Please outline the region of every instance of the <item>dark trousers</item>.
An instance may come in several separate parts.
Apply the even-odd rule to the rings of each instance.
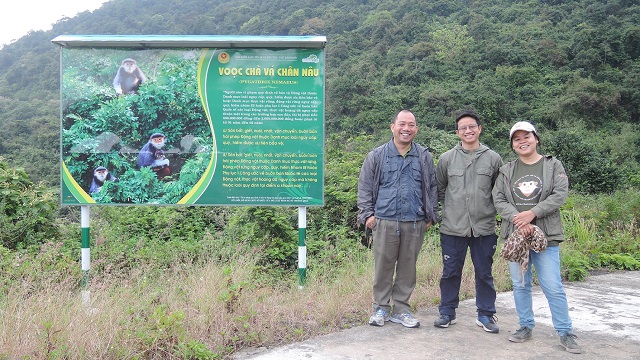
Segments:
[[[497,234],[477,237],[458,237],[440,233],[443,264],[443,273],[440,281],[441,301],[439,308],[440,314],[453,316],[459,304],[459,294],[462,276],[462,272],[468,247],[469,247],[475,273],[476,303],[478,315],[485,315],[490,316],[495,314],[496,293],[493,282],[492,272],[493,256],[496,250],[497,240]]]

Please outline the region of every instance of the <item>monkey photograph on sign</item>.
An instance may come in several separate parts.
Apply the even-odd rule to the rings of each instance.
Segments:
[[[146,81],[146,76],[138,66],[135,60],[131,58],[125,58],[122,62],[113,81],[113,86],[118,96],[125,94],[136,94],[141,84]]]
[[[99,166],[94,170],[93,177],[89,190],[89,193],[92,194],[99,192],[102,187],[106,181],[110,181],[119,182],[119,179],[111,174],[105,167]]]
[[[161,133],[153,133],[150,137],[148,142],[141,149],[138,154],[138,165],[140,168],[145,167],[150,167],[155,172],[159,179],[160,179],[171,174],[171,171],[169,167],[169,159],[166,158],[162,149],[165,145],[166,141],[166,137]]]
[[[64,204],[175,204],[200,195],[191,191],[205,175],[214,155],[213,131],[198,92],[198,70],[200,49],[146,49],[142,50],[107,48],[103,49],[71,48],[62,52],[62,92],[61,97],[62,153],[63,158],[61,199]]]

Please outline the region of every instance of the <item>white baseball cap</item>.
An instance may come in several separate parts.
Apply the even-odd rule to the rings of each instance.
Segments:
[[[537,135],[535,127],[530,123],[525,121],[519,121],[521,122],[516,122],[512,127],[510,131],[510,138],[512,138],[514,133],[517,131],[521,130],[534,133]]]

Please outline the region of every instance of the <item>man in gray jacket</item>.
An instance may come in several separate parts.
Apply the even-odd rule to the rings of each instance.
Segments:
[[[437,218],[437,189],[433,157],[428,150],[413,141],[418,129],[415,116],[411,111],[402,110],[394,118],[390,126],[393,136],[390,141],[372,151],[366,157],[359,176],[357,204],[359,209],[358,221],[373,231],[374,266],[373,301],[374,312],[369,321],[370,326],[383,326],[386,321],[396,322],[410,328],[419,327],[420,323],[411,313],[409,299],[416,285],[416,264],[426,231]]]
[[[460,139],[460,143],[440,156],[436,170],[439,199],[442,203],[442,217],[440,227],[440,235],[443,264],[443,273],[440,281],[441,301],[439,308],[440,317],[434,321],[434,326],[445,328],[456,322],[456,309],[459,304],[459,294],[464,263],[469,248],[475,274],[477,316],[476,324],[491,333],[498,333],[499,329],[494,316],[496,294],[493,282],[492,272],[493,256],[496,250],[497,241],[496,228],[496,211],[492,199],[492,189],[502,163],[501,156],[478,141],[482,130],[479,117],[474,111],[463,111],[456,118],[456,133]]]

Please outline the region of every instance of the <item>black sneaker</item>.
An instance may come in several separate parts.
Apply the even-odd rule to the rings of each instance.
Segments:
[[[456,320],[456,316],[454,315],[451,316],[447,315],[441,314],[438,319],[437,318],[434,322],[434,326],[437,327],[446,328],[450,325],[455,324]]]
[[[496,326],[497,318],[495,315],[489,316],[483,315],[479,315],[476,320],[476,324],[484,329],[484,331],[491,333],[498,333],[499,329],[497,325]]]
[[[531,339],[532,337],[532,329],[528,327],[522,326],[520,329],[516,330],[517,331],[509,336],[509,341],[515,342],[517,343],[521,343]]]
[[[576,341],[577,337],[575,335],[571,334],[565,334],[567,335],[560,336],[560,342],[561,344],[568,352],[577,354],[582,352],[581,348],[580,347],[577,343]]]

